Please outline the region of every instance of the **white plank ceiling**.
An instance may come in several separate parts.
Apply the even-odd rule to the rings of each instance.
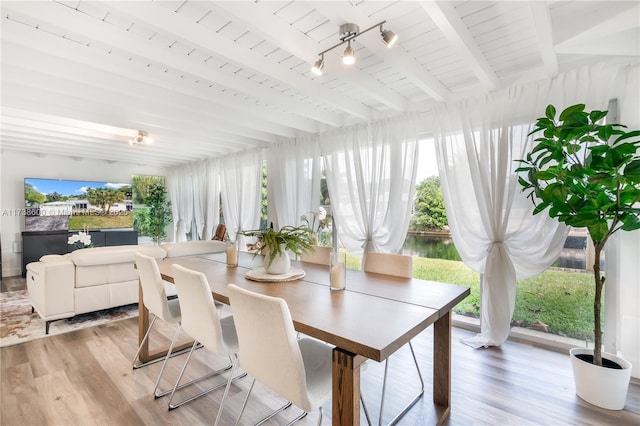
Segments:
[[[268,145],[278,140],[413,111],[428,111],[434,104],[506,87],[516,82],[544,78],[592,62],[640,55],[640,2],[636,1],[285,1],[1,1],[1,151],[12,150],[162,166],[170,166]],[[350,21],[363,29],[382,21],[400,37],[396,46],[387,50],[376,28],[353,41],[357,60],[350,68],[340,62],[344,45],[325,54],[325,72],[320,78],[309,71],[319,53],[339,42],[339,26]],[[128,142],[140,130],[148,131],[155,143],[130,146]]]

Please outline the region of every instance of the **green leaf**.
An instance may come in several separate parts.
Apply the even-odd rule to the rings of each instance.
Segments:
[[[627,215],[623,218],[623,222],[624,224],[621,228],[622,230],[629,231],[640,229],[640,219],[636,213],[635,217],[634,215]]]
[[[592,224],[587,226],[587,227],[592,238],[596,243],[602,241],[609,231],[609,228],[606,220],[599,220]]]
[[[631,181],[631,183],[635,184],[640,183],[640,159],[635,159],[637,160],[633,160],[626,165],[623,172],[624,177]]]
[[[518,182],[519,182],[522,187],[523,185],[523,191],[531,187],[532,185],[527,181],[521,177],[518,177]]]
[[[606,210],[610,205],[615,205],[615,202],[612,202],[612,201],[609,197],[605,191],[600,191],[602,192],[599,192],[596,198],[596,206],[602,210]]]
[[[533,215],[535,215],[541,212],[547,208],[548,204],[546,203],[541,203],[537,205],[536,206],[533,212]]]
[[[640,130],[635,130],[623,134],[618,138],[615,140],[615,144],[619,143],[620,141],[628,139],[634,137],[640,136]]]
[[[567,152],[570,154],[574,154],[580,151],[581,147],[581,145],[579,144],[569,144],[567,147]]]
[[[608,141],[611,136],[612,132],[612,126],[608,125],[607,125],[600,127],[598,130],[598,138],[599,138],[604,141]]]
[[[619,153],[623,155],[632,155],[636,154],[640,148],[636,146],[637,145],[631,142],[626,142],[628,143],[624,143],[613,146],[612,149]]]
[[[585,108],[585,104],[578,104],[571,106],[562,111],[559,118],[561,121],[565,121],[573,115],[577,113],[581,113],[583,112]]]
[[[556,114],[556,110],[554,106],[550,104],[546,107],[545,114],[545,115],[549,120],[553,120],[554,119]]]
[[[612,179],[611,175],[607,173],[597,173],[595,174],[590,176],[589,178],[589,182],[597,184],[606,182]]]
[[[594,110],[589,113],[589,117],[594,124],[603,118],[608,114],[608,111],[600,111]],[[607,139],[609,138],[604,138]]]
[[[621,206],[631,206],[640,199],[640,191],[636,188],[632,188],[629,190],[625,190],[620,192],[619,198],[619,202]]]
[[[551,172],[552,171],[538,171],[535,175],[538,180],[544,180],[542,181],[550,180],[556,178],[556,174]]]

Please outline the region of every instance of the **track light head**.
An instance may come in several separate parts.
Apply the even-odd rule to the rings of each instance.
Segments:
[[[324,56],[322,55],[314,64],[311,69],[312,72],[318,76],[321,76],[323,72],[322,71],[324,67]]]
[[[129,141],[129,145],[140,144],[149,144],[153,143],[153,139],[149,135],[147,131],[139,130],[138,131],[138,135],[134,138],[130,138]]]
[[[386,44],[387,48],[391,48],[396,42],[398,38],[398,37],[393,31],[386,29],[388,30],[381,30],[383,41]]]
[[[351,46],[349,41],[347,47],[344,52],[342,62],[343,60],[343,64],[347,65],[351,65],[355,63],[355,54],[354,50]]]

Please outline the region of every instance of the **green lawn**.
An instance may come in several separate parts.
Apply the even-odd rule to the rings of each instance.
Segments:
[[[533,278],[518,280],[515,311],[512,320],[512,325],[527,327],[539,321],[549,326],[549,333],[580,339],[593,339],[593,274],[584,272],[567,272],[559,270],[548,270]],[[459,261],[414,257],[414,276],[418,278],[467,286],[471,288],[471,294],[454,308],[455,313],[479,317],[479,275]],[[348,268],[359,269],[359,259],[348,256]]]
[[[83,215],[71,216],[69,220],[69,230],[82,230],[86,226],[87,230],[109,228],[131,228],[133,225],[133,217],[131,212],[127,211],[119,214],[101,215]]]

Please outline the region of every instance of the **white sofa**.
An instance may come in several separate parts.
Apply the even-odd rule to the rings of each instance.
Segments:
[[[45,322],[45,331],[48,335],[50,322],[84,313],[136,303],[139,297],[138,284],[138,274],[135,268],[135,253],[140,252],[157,259],[219,252],[226,251],[226,243],[219,241],[187,241],[189,242],[170,243],[159,246],[145,246],[129,245],[81,249],[65,255],[49,255],[41,257],[39,261],[28,264],[26,278],[28,291],[33,309]],[[174,287],[167,284],[167,295],[175,295]]]

